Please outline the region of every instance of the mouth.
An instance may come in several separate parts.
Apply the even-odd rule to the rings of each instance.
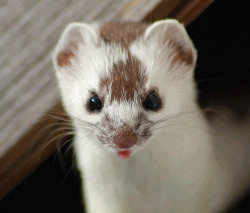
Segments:
[[[132,151],[130,150],[121,150],[123,151],[118,151],[117,153],[119,158],[122,159],[126,159],[130,158],[131,154]]]

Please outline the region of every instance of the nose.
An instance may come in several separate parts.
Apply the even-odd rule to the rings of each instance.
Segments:
[[[135,145],[137,141],[137,135],[134,133],[122,133],[114,137],[113,142],[117,148],[124,149],[128,149]]]

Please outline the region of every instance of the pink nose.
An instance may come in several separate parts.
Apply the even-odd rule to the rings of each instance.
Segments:
[[[113,142],[116,146],[117,148],[124,149],[128,149],[132,147],[132,146],[136,144],[137,140],[137,138],[136,134],[132,133],[128,134],[121,134],[114,137]]]

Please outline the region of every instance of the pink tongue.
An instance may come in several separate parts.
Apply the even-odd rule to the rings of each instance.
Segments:
[[[126,150],[124,151],[120,151],[118,152],[118,156],[122,159],[128,159],[131,155],[131,151],[130,150]]]

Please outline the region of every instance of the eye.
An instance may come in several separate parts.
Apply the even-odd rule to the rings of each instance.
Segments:
[[[161,106],[161,101],[158,96],[154,93],[149,93],[146,98],[143,104],[143,107],[147,110],[155,111],[159,109]]]
[[[90,112],[91,110],[91,112],[100,111],[102,108],[102,102],[98,96],[99,95],[93,95],[90,99],[87,106]]]

